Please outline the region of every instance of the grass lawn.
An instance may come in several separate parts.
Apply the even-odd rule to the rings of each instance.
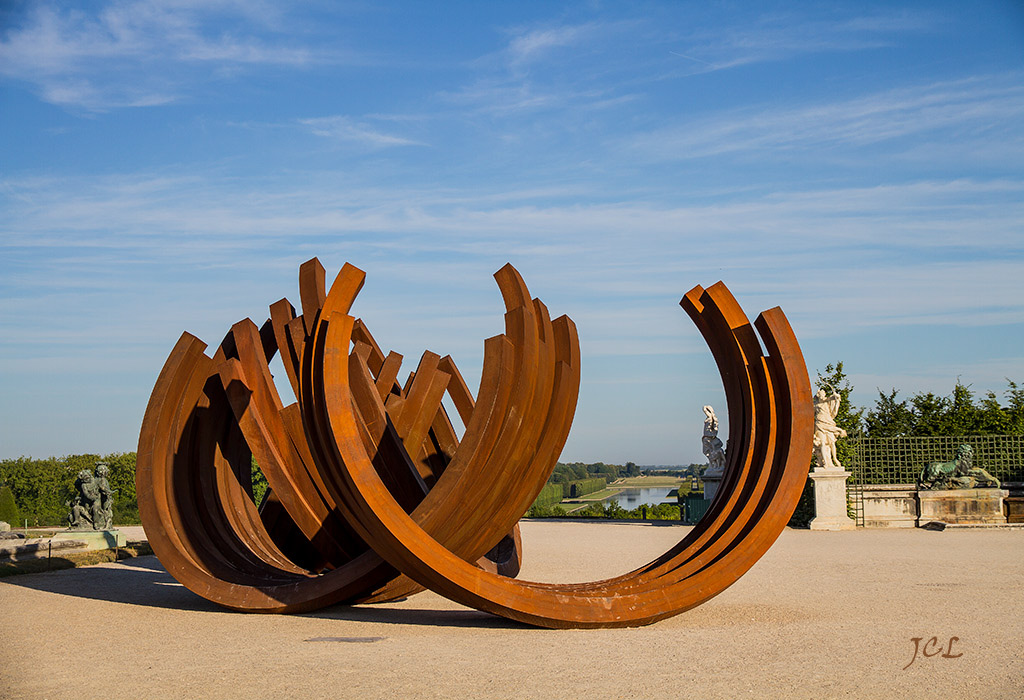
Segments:
[[[625,488],[647,488],[670,487],[677,487],[690,481],[687,479],[669,476],[642,476],[638,477],[628,477],[622,478],[609,485],[618,489]]]

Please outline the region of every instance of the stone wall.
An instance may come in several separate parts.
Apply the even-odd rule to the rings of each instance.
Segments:
[[[1008,489],[969,489],[945,491],[923,491],[918,493],[914,483],[885,485],[864,485],[863,490],[864,526],[870,528],[912,528],[933,520],[954,524],[995,524],[1024,522],[1024,498],[1020,488],[1021,484],[1007,483]]]

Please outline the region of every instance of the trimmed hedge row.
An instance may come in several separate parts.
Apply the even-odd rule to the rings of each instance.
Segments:
[[[544,508],[561,502],[563,498],[563,494],[562,485],[557,483],[547,483],[543,488],[534,501],[533,506]]]
[[[573,481],[568,483],[569,497],[574,498],[579,498],[588,494],[603,490],[607,485],[607,480],[602,477],[596,477],[587,479]]]

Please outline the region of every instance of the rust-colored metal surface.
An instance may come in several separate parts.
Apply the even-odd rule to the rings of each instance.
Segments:
[[[702,603],[731,585],[772,545],[791,516],[802,491],[810,458],[813,417],[809,379],[799,346],[781,309],[765,311],[752,326],[724,285],[692,289],[681,302],[714,354],[724,383],[730,418],[728,463],[718,495],[703,520],[661,558],[617,578],[585,584],[544,584],[516,580],[523,552],[517,524],[549,477],[571,427],[579,386],[580,351],[574,325],[565,315],[553,320],[510,264],[494,274],[505,304],[505,333],[485,340],[482,378],[475,398],[451,358],[425,352],[405,383],[398,382],[402,356],[382,351],[363,322],[348,315],[365,275],[346,264],[327,291],[324,269],[315,258],[300,267],[301,316],[285,298],[270,306],[270,319],[259,328],[248,319],[235,324],[211,357],[202,342],[185,332],[168,357],[147,407],[138,449],[137,484],[140,512],[153,549],[172,576],[197,594],[232,609],[259,612],[298,612],[340,602],[379,602],[407,596],[426,587],[460,603],[531,624],[548,627],[610,627],[648,624]],[[283,406],[268,367],[278,353],[297,401]],[[251,458],[254,456],[270,487],[258,508],[252,498]],[[441,401],[447,393],[465,428],[460,439]]]

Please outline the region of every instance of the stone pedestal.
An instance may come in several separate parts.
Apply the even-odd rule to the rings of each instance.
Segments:
[[[1003,501],[1009,494],[1008,490],[990,488],[980,489],[933,490],[922,490],[918,492],[920,507],[919,526],[932,521],[937,521],[952,524],[969,524],[978,525],[1003,524],[1007,522],[1003,509]]]
[[[718,490],[723,477],[723,472],[711,473],[707,473],[707,472],[700,477],[704,485],[704,499],[708,501],[713,500]]]
[[[847,515],[847,499],[846,482],[851,473],[841,469],[830,469],[826,470],[815,470],[809,476],[814,482],[815,506],[815,518],[810,521],[809,526],[811,530],[826,530],[830,531],[847,530],[852,530],[856,528],[856,523]]]
[[[86,546],[84,551],[91,550],[111,549],[117,547],[124,547],[126,543],[125,535],[116,529],[110,530],[67,530],[56,533],[52,536],[52,540],[72,540],[84,542]]]
[[[917,526],[918,513],[917,490],[915,484],[893,484],[889,485],[865,485],[862,490],[864,527],[869,528],[913,528]]]
[[[1004,509],[1007,523],[1019,524],[1024,523],[1024,497],[1020,496],[1012,496],[1004,499]]]

